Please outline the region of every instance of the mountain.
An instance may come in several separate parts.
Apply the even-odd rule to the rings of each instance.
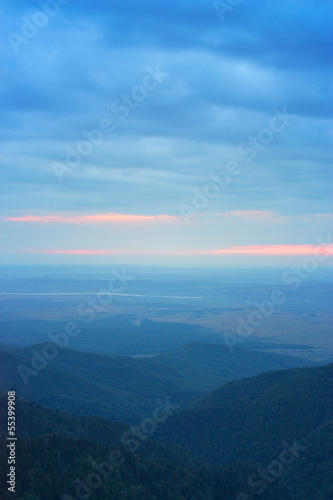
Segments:
[[[273,471],[272,479],[277,471],[285,479],[290,490],[297,493],[296,499],[309,500],[327,500],[332,492],[333,482],[329,473],[333,460],[332,434],[333,404],[333,363],[323,367],[303,368],[263,373],[255,377],[233,381],[224,385],[196,401],[189,407],[174,414],[157,432],[158,437],[187,447],[197,454],[218,464],[224,464],[237,459],[256,464]],[[263,479],[256,478],[258,488]]]
[[[152,412],[157,399],[169,399],[176,404],[190,400],[204,394],[230,380],[260,373],[269,370],[276,370],[293,366],[307,366],[313,364],[307,360],[253,351],[237,348],[231,353],[226,346],[194,343],[167,354],[145,358],[138,358],[86,353],[65,348],[61,349],[52,344],[43,344],[27,347],[17,347],[0,344],[0,387],[4,390],[16,390],[17,394],[30,401],[35,401],[50,407],[81,414],[99,415],[115,420],[133,423],[144,418]]]
[[[333,480],[331,472],[333,471],[333,419],[330,419],[317,427],[304,438],[301,443],[306,449],[306,453],[302,456],[300,460],[291,465],[287,470],[284,478],[289,490],[296,499],[309,500],[315,498],[319,500],[328,500],[333,498]]]
[[[16,498],[23,500],[65,500],[86,499],[103,500],[107,498],[118,500],[234,500],[238,494],[243,483],[249,475],[259,473],[255,467],[240,462],[223,467],[210,465],[203,462],[192,461],[190,455],[177,447],[162,447],[150,439],[149,456],[135,454],[121,443],[121,435],[128,431],[128,426],[96,417],[71,415],[23,401],[19,397],[16,402],[18,416],[22,417],[19,427],[16,452],[19,459],[15,465],[16,485]],[[8,467],[7,458],[6,441],[2,440],[0,444],[0,497],[4,500],[10,500],[14,494],[8,491],[6,471]],[[291,500],[289,493],[283,485],[278,482],[270,486],[260,498],[264,500]],[[1,422],[0,431],[6,431],[5,424],[6,395],[0,396]]]
[[[161,500],[257,500],[327,500],[332,497],[333,485],[331,474],[333,462],[332,439],[333,407],[333,364],[325,366],[300,368],[266,372],[253,377],[234,380],[179,408],[164,406],[164,418],[157,412],[145,414],[144,419],[134,427],[100,417],[69,414],[17,399],[17,427],[18,431],[17,454],[20,458],[17,471],[17,493],[20,500],[71,500],[83,497],[82,488],[87,488],[87,477],[90,482],[89,498],[97,500],[106,498]],[[1,498],[12,498],[5,492],[6,442],[3,438],[0,442]],[[58,382],[65,383],[66,376],[70,377],[70,371],[48,366],[35,378],[36,384],[49,369],[51,375],[62,374],[64,378],[55,381],[53,390]],[[0,433],[6,434],[6,395],[0,398]],[[113,467],[111,475],[104,471],[111,451],[114,456],[121,456],[124,462]],[[15,357],[13,353],[2,353],[7,366],[25,358]],[[198,345],[183,349],[183,356],[200,357],[196,350]],[[106,476],[98,487],[91,486],[95,471]],[[62,351],[66,354],[58,360],[77,361],[75,351]],[[178,361],[181,352],[169,354]],[[81,393],[78,402],[85,401],[86,394]],[[98,369],[92,365],[90,375]],[[152,366],[161,367],[156,359]]]
[[[125,423],[117,422],[101,417],[96,417],[66,413],[55,409],[46,408],[39,404],[31,403],[16,396],[17,428],[17,432],[20,438],[32,438],[46,434],[53,434],[64,435],[74,437],[83,437],[94,440],[100,443],[116,443],[122,434],[128,430],[129,426]],[[0,434],[7,435],[7,394],[1,392],[0,397]]]
[[[153,363],[161,363],[178,371],[185,380],[190,380],[192,386],[194,385],[201,394],[207,393],[207,388],[213,389],[224,383],[232,380],[236,378],[242,378],[255,375],[266,371],[279,370],[290,368],[310,366],[317,364],[306,359],[261,352],[253,350],[234,347],[231,352],[227,346],[222,345],[196,342],[184,346],[171,352],[153,357],[148,359]]]

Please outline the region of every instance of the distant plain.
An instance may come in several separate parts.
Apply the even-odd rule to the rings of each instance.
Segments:
[[[0,295],[2,311],[0,322],[0,342],[16,345],[26,345],[49,341],[48,333],[62,332],[67,321],[76,322],[82,331],[79,335],[70,339],[70,347],[86,351],[137,356],[159,354],[192,342],[231,343],[244,347],[257,348],[277,353],[306,357],[313,360],[328,361],[333,359],[332,325],[333,315],[331,304],[333,295],[333,283],[323,274],[302,283],[294,290],[280,279],[284,272],[279,269],[264,271],[219,270],[213,271],[159,270],[139,269],[126,270],[131,278],[125,284],[115,283],[114,292],[122,295],[106,295],[105,291],[109,290],[110,273],[98,269],[89,273],[78,270],[72,273],[61,270],[22,277],[11,274],[0,280]],[[271,313],[266,315],[259,326],[251,327],[250,315],[258,312],[258,305],[270,300],[270,295],[274,289],[279,289],[285,298],[284,302],[275,306]],[[241,318],[243,327],[239,327]]]

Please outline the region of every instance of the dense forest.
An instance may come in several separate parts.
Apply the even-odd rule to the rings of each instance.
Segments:
[[[67,413],[17,398],[17,407],[17,498],[23,500],[45,500],[89,498],[93,500],[114,498],[118,500],[154,499],[183,500],[248,500],[252,499],[277,500],[327,500],[332,497],[333,485],[330,475],[333,463],[333,456],[331,431],[333,420],[332,394],[333,364],[321,367],[303,368],[266,372],[254,377],[230,382],[174,412],[141,439],[135,430],[143,429],[143,424],[134,426],[101,417]],[[2,437],[0,445],[1,497],[6,500],[12,498],[6,487],[7,454],[6,443],[6,396],[4,392],[0,399],[0,432]]]
[[[22,398],[65,411],[81,414],[100,415],[111,419],[134,423],[143,419],[154,410],[156,398],[169,398],[177,404],[205,394],[232,379],[255,375],[265,371],[312,365],[308,360],[236,348],[231,356],[227,347],[223,345],[193,343],[182,348],[165,354],[146,358],[135,358],[127,356],[114,356],[80,352],[67,348],[63,349],[59,348],[53,360],[42,355],[50,344],[44,344],[27,347],[19,347],[0,345],[0,390],[15,390]]]
[[[240,491],[245,492],[250,488],[245,485],[248,477],[258,472],[254,466],[238,462],[225,466],[211,465],[180,447],[163,445],[153,440],[135,455],[119,443],[119,439],[127,428],[124,424],[116,423],[97,417],[87,417],[72,415],[44,408],[18,399],[18,418],[22,418],[21,433],[16,452],[18,457],[16,495],[19,500],[68,500],[78,498],[89,498],[93,500],[112,498],[119,500],[189,500],[230,500],[235,498]],[[3,433],[7,430],[2,426],[2,439],[0,445],[1,487],[1,499],[12,499],[12,493],[7,492],[5,471],[7,467],[6,444]],[[267,491],[259,497],[266,500],[290,499],[289,493],[283,485],[277,483],[267,487]],[[5,394],[1,398],[1,422],[4,423]]]
[[[238,459],[266,467],[289,450],[291,458],[289,465],[280,466],[281,476],[288,484],[289,490],[297,494],[296,498],[304,500],[325,500],[332,498],[333,480],[330,475],[333,465],[332,423],[333,419],[333,363],[323,367],[294,369],[285,371],[267,372],[255,377],[233,381],[224,385],[193,403],[190,408],[179,411],[170,417],[164,426],[157,430],[157,435],[168,441],[184,445],[205,458],[219,464]]]

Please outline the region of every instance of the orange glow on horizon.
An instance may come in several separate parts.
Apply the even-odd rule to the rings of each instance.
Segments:
[[[10,217],[3,218],[3,220],[14,222],[37,223],[57,223],[82,224],[109,223],[136,223],[154,221],[174,221],[179,219],[179,217],[165,214],[151,215],[122,214],[114,213],[104,213],[106,214],[86,215],[75,216],[69,215],[50,215],[34,216]]]
[[[266,245],[244,246],[233,247],[230,249],[223,249],[211,251],[210,253],[217,254],[242,254],[265,255],[308,255],[312,254],[316,251],[320,251],[322,253],[333,253],[333,244],[329,244],[327,245],[318,245],[320,246],[312,245]]]
[[[111,213],[80,215],[72,215],[64,213],[53,215],[28,215],[9,217],[2,217],[1,220],[10,222],[33,223],[52,224],[56,223],[73,224],[127,223],[131,224],[149,222],[174,222],[179,221],[183,218],[179,215],[158,214],[154,215],[131,214]],[[194,213],[189,216],[194,220],[199,217],[203,218],[211,216],[240,219],[244,221],[271,222],[275,222],[286,223],[291,221],[291,217],[283,215],[273,211],[251,210],[236,210],[227,212],[209,213],[204,212],[198,213]],[[327,221],[333,218],[333,213],[317,213],[315,214],[306,214],[295,216],[296,219],[308,222],[323,221]]]
[[[40,254],[87,255],[168,255],[172,256],[183,255],[221,255],[226,254],[237,255],[241,254],[246,255],[279,256],[306,255],[333,255],[333,244],[326,244],[324,245],[266,245],[244,246],[238,246],[224,249],[212,250],[148,250],[121,250],[102,249],[98,250],[82,249],[44,249],[38,250],[28,249],[19,253]]]

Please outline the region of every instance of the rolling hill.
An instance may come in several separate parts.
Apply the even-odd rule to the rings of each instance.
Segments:
[[[99,500],[110,498],[117,500],[234,500],[247,476],[259,472],[255,467],[240,462],[224,467],[211,465],[192,458],[186,451],[172,446],[163,447],[151,440],[147,457],[142,449],[139,454],[134,454],[121,443],[121,437],[129,426],[97,417],[71,415],[18,399],[17,403],[18,429],[16,477],[16,498],[23,500],[74,500],[80,498]],[[14,493],[8,492],[6,483],[7,457],[6,442],[2,439],[0,443],[0,497],[4,500],[10,500]],[[264,500],[291,500],[289,493],[283,485],[278,482],[267,488],[265,494],[260,497]],[[6,432],[6,395],[0,395],[0,432]]]
[[[17,394],[30,401],[35,401],[47,406],[65,411],[102,416],[115,420],[133,423],[144,418],[153,411],[157,399],[169,398],[175,404],[179,404],[202,395],[232,379],[253,375],[269,370],[277,370],[294,366],[307,366],[312,364],[307,360],[241,349],[236,349],[231,354],[226,346],[194,343],[170,353],[152,357],[138,358],[122,356],[113,356],[75,351],[68,348],[58,349],[55,358],[45,360],[42,355],[46,343],[28,347],[0,346],[0,387],[4,390],[16,390]]]
[[[233,381],[222,386],[193,403],[190,407],[176,412],[156,434],[159,438],[188,447],[195,453],[218,464],[224,464],[234,460],[241,460],[255,464],[260,464],[263,468],[277,467],[290,490],[297,493],[296,499],[309,500],[327,500],[332,492],[333,484],[330,474],[333,461],[332,430],[333,408],[333,363],[323,367],[304,368],[267,372],[251,378]],[[289,465],[278,463],[289,455]]]

